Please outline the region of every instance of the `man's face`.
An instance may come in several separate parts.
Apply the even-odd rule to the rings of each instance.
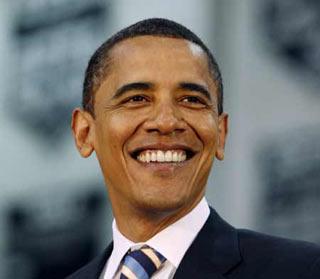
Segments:
[[[111,52],[111,66],[106,78],[96,93],[95,103],[94,136],[94,149],[99,160],[108,189],[114,211],[125,215],[125,210],[137,209],[152,212],[171,212],[179,210],[189,211],[204,195],[205,186],[214,157],[222,159],[227,122],[227,116],[223,114],[219,117],[217,111],[217,90],[208,68],[207,58],[199,47],[185,40],[150,36],[143,36],[123,41],[115,46]]]

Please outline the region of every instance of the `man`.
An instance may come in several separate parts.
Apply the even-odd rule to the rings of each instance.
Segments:
[[[245,230],[237,230],[222,220],[214,210],[209,208],[204,196],[208,176],[215,157],[222,161],[228,126],[228,115],[223,112],[223,89],[221,76],[217,63],[208,49],[198,37],[183,26],[165,19],[149,19],[137,23],[116,33],[100,47],[91,58],[86,73],[83,95],[83,109],[78,108],[73,111],[72,128],[77,147],[82,157],[88,157],[95,150],[105,179],[115,219],[113,223],[113,241],[103,254],[68,278],[102,278],[264,278],[320,278],[320,248],[315,245],[272,237]]]

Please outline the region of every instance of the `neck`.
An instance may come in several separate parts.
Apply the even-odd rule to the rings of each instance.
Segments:
[[[126,210],[122,207],[117,209],[113,208],[114,216],[116,220],[117,226],[120,232],[128,239],[136,243],[145,242],[164,229],[177,221],[187,214],[199,203],[201,199],[194,202],[191,206],[179,208],[174,210],[163,211],[155,210],[149,210],[133,208]]]

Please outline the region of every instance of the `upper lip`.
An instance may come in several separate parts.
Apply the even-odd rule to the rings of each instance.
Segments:
[[[195,150],[191,147],[185,144],[177,143],[170,143],[172,144],[164,143],[155,143],[151,144],[148,144],[142,145],[138,147],[134,148],[130,151],[128,152],[132,155],[130,156],[136,157],[141,151],[148,150],[164,150],[162,151],[171,150],[184,150],[191,155],[194,155],[197,151]]]

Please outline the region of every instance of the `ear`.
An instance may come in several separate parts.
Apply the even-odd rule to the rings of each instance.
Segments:
[[[218,125],[218,144],[215,155],[217,159],[222,160],[224,159],[224,154],[226,139],[228,131],[228,114],[224,113],[223,113],[219,116]]]
[[[85,158],[90,156],[94,149],[94,144],[93,146],[94,138],[94,123],[93,118],[91,114],[79,108],[77,108],[73,111],[72,116],[72,120],[71,125],[72,131],[76,146],[78,150],[82,157],[86,157]]]

